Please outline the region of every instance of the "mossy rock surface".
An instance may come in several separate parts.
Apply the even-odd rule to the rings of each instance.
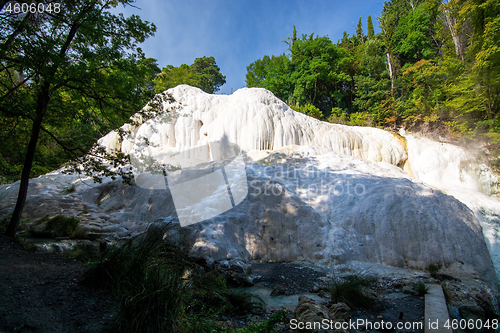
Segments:
[[[78,218],[74,217],[61,215],[57,215],[51,218],[50,219],[48,215],[33,223],[29,233],[33,236],[44,237],[73,237],[78,224],[80,222]]]

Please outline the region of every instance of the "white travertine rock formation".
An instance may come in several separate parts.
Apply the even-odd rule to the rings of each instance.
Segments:
[[[353,127],[323,122],[293,110],[267,90],[260,88],[243,88],[228,96],[207,94],[199,89],[184,84],[169,90],[176,102],[171,104],[164,102],[164,109],[171,109],[168,119],[175,118],[168,123],[160,122],[155,118],[132,130],[132,135],[120,145],[117,134],[113,131],[101,139],[100,143],[111,151],[115,149],[127,153],[134,151],[136,144],[140,146],[146,138],[151,146],[159,145],[155,152],[157,156],[166,151],[182,151],[212,142],[225,140],[238,145],[243,151],[256,150],[273,150],[289,145],[312,146],[322,153],[335,152],[340,154],[378,162],[387,162],[395,165],[402,164],[407,158],[404,148],[393,134],[379,129],[366,127]],[[128,124],[126,130],[130,131],[131,127]]]

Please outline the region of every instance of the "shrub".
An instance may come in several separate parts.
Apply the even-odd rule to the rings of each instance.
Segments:
[[[367,112],[355,112],[357,113],[353,113],[350,115],[350,119],[348,124],[352,126],[372,126],[372,122],[371,115]]]
[[[430,275],[435,278],[442,267],[442,265],[440,264],[431,264],[427,267],[427,271],[431,274]]]
[[[371,284],[370,280],[364,276],[359,274],[354,274],[346,277],[336,277],[330,282],[328,287],[331,297],[332,303],[337,303],[342,302],[353,308],[361,307],[366,308],[372,307],[375,300],[365,294],[364,289]]]
[[[413,288],[415,292],[418,296],[423,296],[428,293],[428,288],[424,282],[420,281],[421,282],[416,283]]]
[[[313,105],[309,103],[307,103],[307,104],[303,106],[295,105],[291,105],[292,109],[296,111],[300,112],[317,119],[322,120],[324,119],[324,116],[322,112],[318,108]]]
[[[331,123],[336,123],[346,125],[349,121],[349,117],[346,112],[342,109],[338,107],[333,107],[330,115],[327,120],[327,121]]]
[[[61,215],[57,215],[47,221],[46,227],[45,231],[53,237],[60,237],[65,236],[72,237],[75,230],[79,222],[78,218],[72,217],[68,217]]]
[[[224,297],[229,303],[234,313],[238,314],[251,313],[261,313],[265,308],[265,304],[263,300],[259,297],[253,295],[247,291],[243,289],[229,289],[224,293]]]
[[[45,222],[45,227],[41,235],[47,237],[73,237],[77,226],[80,221],[75,217],[70,217],[62,215],[57,215],[51,218],[47,214],[46,216],[35,222],[34,221],[34,225],[39,225]]]
[[[255,324],[237,331],[237,333],[270,333],[275,332],[275,328],[276,324],[287,324],[286,311],[280,310],[274,314],[267,320],[261,323]]]
[[[258,311],[263,308],[263,302],[245,291],[228,289],[225,282],[218,273],[195,263],[196,259],[190,258],[175,247],[163,240],[164,230],[150,228],[147,233],[113,248],[106,252],[101,260],[91,266],[84,276],[84,282],[110,291],[117,298],[119,315],[113,327],[114,331],[151,332],[172,332],[183,331],[210,332],[217,326],[214,316],[221,314],[241,314]]]
[[[36,250],[36,245],[29,241],[24,237],[22,237],[18,235],[16,235],[15,238],[19,245],[24,249],[28,251],[35,252]]]

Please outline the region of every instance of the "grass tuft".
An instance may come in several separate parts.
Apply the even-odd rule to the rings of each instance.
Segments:
[[[61,237],[65,236],[72,237],[77,226],[80,221],[75,217],[69,217],[61,215],[57,215],[52,218],[48,220],[46,226],[45,231],[53,237]]]
[[[414,290],[417,295],[422,297],[423,296],[426,294],[428,294],[428,288],[426,284],[424,282],[420,281],[414,285]]]
[[[261,323],[255,324],[237,331],[237,333],[271,333],[276,331],[274,327],[278,324],[288,324],[287,321],[286,311],[280,310],[274,314],[267,320]]]
[[[330,293],[332,302],[335,303],[343,302],[352,308],[371,308],[374,304],[375,300],[364,293],[364,288],[368,288],[371,283],[370,279],[360,274],[353,274],[345,277],[337,277],[330,281],[328,289]]]
[[[441,270],[442,266],[441,264],[430,264],[427,268],[427,270],[433,278],[437,277],[437,273]]]

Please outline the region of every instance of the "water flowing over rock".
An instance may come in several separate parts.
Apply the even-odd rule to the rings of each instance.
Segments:
[[[137,126],[123,126],[130,134],[121,142],[116,132],[111,132],[99,141],[109,152],[118,151],[152,158],[160,164],[180,164],[179,170],[171,172],[167,177],[154,175],[155,185],[126,185],[117,180],[106,179],[100,184],[56,171],[32,180],[23,218],[34,220],[50,215],[62,214],[80,217],[81,221],[75,232],[82,238],[121,237],[144,231],[150,223],[166,226],[168,239],[196,255],[215,260],[282,262],[305,261],[330,266],[352,261],[379,263],[391,266],[424,269],[430,264],[443,264],[443,272],[451,275],[476,277],[496,286],[497,280],[482,230],[491,220],[482,220],[470,202],[468,208],[459,194],[466,188],[468,203],[478,197],[477,208],[488,202],[491,212],[499,207],[499,202],[477,191],[488,189],[494,178],[466,178],[464,173],[455,174],[447,168],[461,168],[468,157],[453,151],[455,146],[446,147],[450,157],[432,148],[434,144],[405,134],[401,136],[375,128],[354,127],[325,123],[292,110],[268,91],[260,88],[243,88],[229,96],[207,94],[196,88],[182,85],[168,91],[176,99],[173,104],[163,99],[162,106],[166,112]],[[216,179],[209,186],[213,194],[194,204],[189,199],[200,194],[186,191],[181,211],[177,193],[182,192],[182,183],[174,190],[173,176],[191,174],[191,189],[205,190],[205,179]],[[0,185],[0,220],[12,213],[19,184]],[[224,148],[229,144],[240,147],[232,161],[241,161],[243,168],[231,169],[222,157],[218,163],[214,143]],[[182,221],[181,216],[201,211],[202,222]],[[445,189],[442,184],[452,184]],[[435,164],[436,155],[441,159]]]

